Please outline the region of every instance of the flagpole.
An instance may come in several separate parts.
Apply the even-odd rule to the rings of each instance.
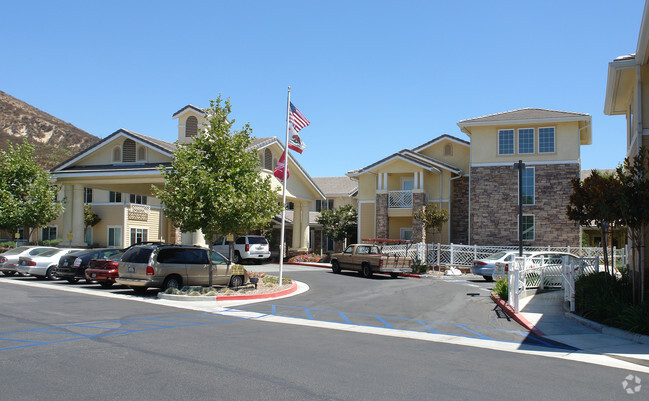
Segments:
[[[284,154],[284,162],[285,162],[283,175],[282,206],[282,215],[281,228],[279,260],[279,285],[281,286],[283,282],[283,268],[285,228],[286,200],[286,188],[288,168],[288,151],[289,129],[290,96],[290,86],[288,87],[286,121],[286,134]],[[292,222],[295,224],[295,217]]]

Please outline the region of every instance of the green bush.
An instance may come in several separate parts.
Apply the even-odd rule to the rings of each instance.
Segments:
[[[55,238],[57,239],[49,240],[45,240],[41,242],[41,245],[46,246],[58,247],[62,240],[61,238]]]
[[[575,282],[575,296],[576,312],[586,318],[607,325],[638,333],[649,334],[649,303],[646,302],[642,305],[633,306],[631,287],[626,274],[620,278],[609,275],[603,271],[582,276]]]
[[[494,283],[493,289],[496,294],[504,301],[508,301],[508,282],[507,278],[503,277],[498,280]]]

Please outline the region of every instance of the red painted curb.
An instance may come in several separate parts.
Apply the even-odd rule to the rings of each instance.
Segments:
[[[291,287],[287,289],[273,293],[252,295],[245,295],[223,296],[217,296],[215,301],[240,300],[245,300],[266,299],[273,298],[290,294],[297,290],[297,284],[294,280]]]
[[[531,332],[537,335],[542,336],[546,336],[542,331],[538,329],[523,316],[520,314],[515,312],[512,306],[507,303],[503,300],[496,294],[492,293],[491,297],[504,312],[522,326]]]

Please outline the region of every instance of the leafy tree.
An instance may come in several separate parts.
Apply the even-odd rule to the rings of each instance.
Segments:
[[[205,114],[206,120],[202,134],[197,136],[190,144],[178,144],[170,169],[159,168],[166,182],[162,188],[153,187],[154,194],[165,204],[164,213],[174,225],[184,232],[202,231],[210,246],[210,262],[209,285],[212,286],[212,274],[211,255],[216,235],[231,233],[235,235],[267,226],[269,221],[282,209],[277,200],[277,192],[272,189],[270,177],[263,177],[259,174],[257,153],[253,150],[248,150],[252,140],[251,136],[252,130],[247,123],[239,130],[233,130],[234,119],[228,119],[231,109],[231,104],[229,100],[222,101],[220,95],[216,100],[212,100]]]
[[[8,151],[0,150],[0,228],[13,233],[17,232],[20,227],[29,229],[28,239],[34,230],[57,218],[63,212],[63,205],[57,201],[58,187],[52,183],[49,173],[41,168],[33,158],[34,146],[27,143],[15,146],[8,144]]]
[[[335,241],[343,241],[346,247],[346,240],[352,236],[357,228],[357,210],[351,205],[344,205],[337,208],[325,210],[321,210],[321,215],[315,220],[322,225],[325,235],[331,238]]]
[[[640,266],[640,286],[636,285],[635,268],[630,276],[632,282],[634,304],[637,300],[635,292],[640,291],[640,303],[644,300],[646,273],[646,257],[643,251],[643,230],[646,231],[646,226],[649,221],[649,151],[646,147],[642,147],[637,155],[632,159],[627,157],[621,166],[617,167],[617,175],[621,188],[620,205],[622,220],[629,230],[635,252],[638,256],[635,262]]]
[[[93,227],[98,224],[101,220],[101,219],[96,213],[92,211],[92,209],[91,205],[85,203],[84,208],[84,235],[87,231],[88,227]],[[92,245],[90,244],[88,243],[88,245]]]
[[[413,218],[419,220],[423,223],[424,227],[422,238],[422,240],[426,245],[426,259],[428,258],[428,242],[426,239],[426,234],[428,230],[436,230],[439,234],[441,243],[441,231],[444,224],[448,221],[450,214],[447,209],[440,209],[433,203],[429,203],[413,214]],[[427,265],[428,261],[429,260],[425,260]]]

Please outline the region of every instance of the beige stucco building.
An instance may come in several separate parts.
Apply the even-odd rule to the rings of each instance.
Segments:
[[[159,171],[159,166],[170,167],[176,144],[120,129],[95,145],[53,168],[51,172],[57,184],[61,185],[60,199],[65,205],[65,213],[43,230],[43,234],[52,238],[59,237],[75,246],[85,246],[89,244],[113,247],[124,247],[139,241],[160,241],[176,243],[205,245],[205,240],[200,232],[182,233],[170,224],[164,214],[164,206],[153,196],[152,187],[162,185],[164,181]],[[286,191],[287,197],[293,208],[292,218],[286,228],[291,234],[286,246],[290,249],[303,252],[309,250],[311,227],[309,221],[309,212],[317,199],[324,201],[325,197],[310,176],[289,153],[288,165],[290,173]],[[259,154],[259,174],[271,177],[272,185],[278,192],[278,200],[281,200],[281,183],[273,175],[273,169],[284,148],[277,137],[254,138],[250,148]],[[204,109],[188,105],[172,115],[178,122],[178,143],[188,143],[195,135],[200,135],[204,118]],[[89,204],[102,220],[95,226],[84,232],[83,214],[84,204]]]

